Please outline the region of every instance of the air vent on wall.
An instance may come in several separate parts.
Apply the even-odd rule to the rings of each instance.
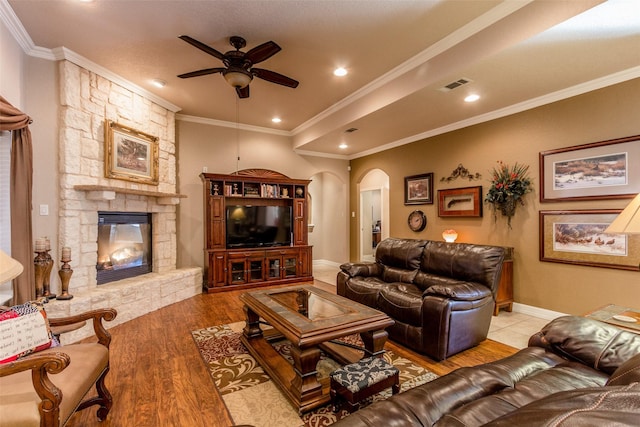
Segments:
[[[354,132],[358,130],[357,128],[352,128],[354,127],[347,129],[343,132],[347,133],[351,133]]]
[[[445,92],[455,89],[461,86],[469,83],[473,81],[471,80],[466,78],[462,78],[458,80],[457,80],[446,85],[440,88],[439,90]]]

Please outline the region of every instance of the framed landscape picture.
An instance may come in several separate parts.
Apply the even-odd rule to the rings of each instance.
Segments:
[[[605,233],[606,229],[622,210],[573,210],[571,211],[540,211],[539,216],[540,238],[540,260],[545,261],[599,267],[640,271],[640,235],[612,233]]]
[[[475,186],[473,187],[460,188],[454,189],[438,190],[438,217],[482,217],[482,186]]]
[[[158,170],[159,155],[158,138],[114,122],[110,120],[105,120],[105,177],[124,180],[153,185],[158,185],[159,181]]]
[[[428,173],[424,174],[405,177],[405,187],[404,191],[405,197],[405,205],[420,204],[433,204],[433,173]]]
[[[640,135],[582,145],[541,152],[539,156],[541,183],[540,202],[549,202],[567,200],[586,200],[632,198],[640,192]]]

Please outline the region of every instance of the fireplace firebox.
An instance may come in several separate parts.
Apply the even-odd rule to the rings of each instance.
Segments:
[[[150,213],[114,212],[98,212],[98,237],[97,284],[99,285],[152,272],[152,222]]]

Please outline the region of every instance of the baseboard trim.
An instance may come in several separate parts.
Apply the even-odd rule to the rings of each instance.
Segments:
[[[319,265],[332,267],[339,268],[342,263],[340,263],[328,260],[320,259],[316,260],[313,260],[313,264],[314,266]]]
[[[568,314],[528,305],[519,303],[513,303],[513,311],[516,312],[548,320],[552,320],[558,317],[564,316]]]

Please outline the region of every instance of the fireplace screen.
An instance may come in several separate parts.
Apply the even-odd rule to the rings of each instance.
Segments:
[[[111,212],[99,212],[98,233],[97,283],[102,284],[147,273],[152,271],[151,242],[151,214],[145,213]]]

